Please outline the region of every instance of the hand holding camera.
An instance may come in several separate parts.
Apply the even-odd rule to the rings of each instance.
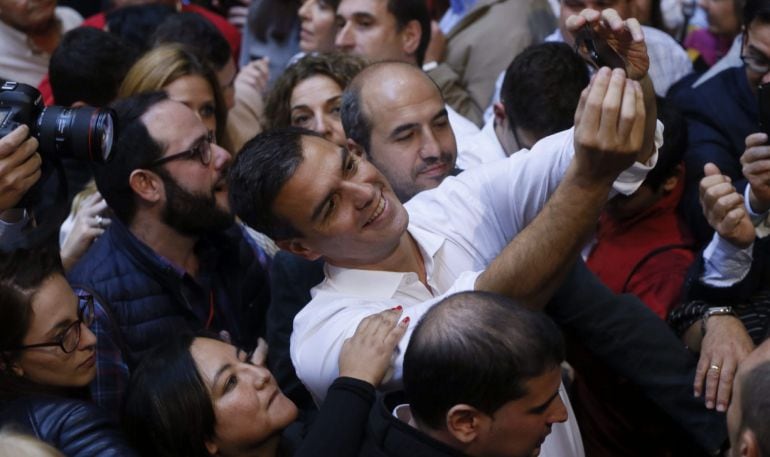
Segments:
[[[23,125],[0,138],[0,213],[15,207],[30,188],[37,182],[41,175],[41,156],[37,153],[38,142],[35,138],[29,137],[29,128]]]
[[[629,78],[639,81],[645,77],[649,68],[649,59],[641,26],[637,20],[633,18],[624,21],[615,10],[607,9],[601,12],[589,9],[585,9],[578,15],[569,16],[566,23],[568,29],[576,38],[576,45],[584,52],[580,53],[597,67],[608,66],[612,68],[619,66],[618,57],[626,64],[624,68]]]

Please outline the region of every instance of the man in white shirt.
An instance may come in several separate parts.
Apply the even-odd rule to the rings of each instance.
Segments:
[[[431,36],[430,16],[425,2],[418,2],[411,0],[341,0],[337,9],[337,21],[339,29],[335,45],[342,52],[363,56],[373,62],[392,60],[404,62],[420,67],[424,64],[425,55]],[[478,132],[478,127],[447,104],[447,113],[458,142],[461,146],[467,137]],[[469,99],[467,92],[455,80],[449,79],[442,87],[444,98],[453,97]]]
[[[652,97],[651,83],[644,77],[644,98],[635,83],[626,84],[621,97],[619,85],[624,80],[622,71],[600,71],[579,109],[577,128],[545,139],[532,151],[446,179],[439,188],[419,194],[402,208],[387,181],[364,157],[362,147],[342,150],[309,134],[284,130],[259,135],[241,153],[230,173],[230,193],[234,208],[247,223],[274,237],[284,249],[309,259],[325,258],[327,279],[315,289],[313,301],[296,317],[291,354],[300,375],[318,400],[324,396],[341,343],[365,314],[397,305],[405,306],[407,315],[416,319],[444,295],[463,290],[492,290],[539,306],[557,285],[594,224],[615,176],[634,159],[628,156],[629,143],[644,138],[642,161],[653,151],[654,117],[640,124],[637,115]],[[428,127],[432,120],[441,120],[441,106],[422,112],[422,103],[406,103],[407,112],[420,107],[420,120],[395,125],[385,137],[395,140],[417,134],[427,137],[430,148],[445,143],[447,130],[438,122],[440,140]],[[616,190],[632,193],[650,167],[638,164],[614,183]],[[699,437],[709,446],[720,439],[717,426],[697,415],[688,422],[690,432],[709,429]],[[622,104],[627,117],[620,124],[634,121],[633,135],[619,133],[618,114]],[[611,12],[604,12],[616,31],[630,41],[622,20]],[[402,355],[397,355],[390,387],[400,383]],[[628,68],[632,77],[643,78],[646,64],[639,62]],[[662,390],[673,394],[671,376],[669,372],[661,383]],[[390,63],[371,67],[358,77],[375,79],[372,74]],[[588,154],[601,142],[602,158]],[[591,21],[599,21],[599,12],[583,12]],[[673,401],[682,406],[681,388]],[[608,153],[608,147],[626,152],[619,155]],[[638,32],[638,23],[629,21],[628,27]],[[671,353],[684,350],[675,341]],[[584,18],[575,18],[575,27],[582,26]],[[634,47],[643,37],[634,33]],[[433,97],[416,91],[413,97]],[[632,105],[631,90],[639,93]],[[400,78],[389,82],[400,85]]]
[[[589,84],[589,76],[585,61],[564,43],[541,43],[529,47],[516,57],[506,71],[502,87],[501,100],[493,104],[494,118],[486,124],[482,130],[467,141],[468,148],[458,150],[458,168],[468,169],[483,163],[504,158],[522,149],[529,149],[540,139],[570,127],[574,122],[574,115],[582,90]]]

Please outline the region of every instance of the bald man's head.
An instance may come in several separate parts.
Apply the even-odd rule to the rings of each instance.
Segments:
[[[351,147],[359,149],[385,174],[401,200],[406,201],[418,192],[435,187],[454,170],[457,147],[440,91],[433,81],[417,67],[401,62],[382,62],[366,67],[350,84],[343,95],[341,110],[342,124]]]

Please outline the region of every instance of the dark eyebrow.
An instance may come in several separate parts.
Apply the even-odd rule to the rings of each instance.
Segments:
[[[226,363],[219,368],[215,374],[212,383],[212,392],[214,387],[218,384],[218,380],[223,373],[232,367],[232,364]],[[240,347],[235,347],[235,355],[240,361],[239,357],[239,351],[241,351]]]
[[[311,215],[311,221],[314,222],[316,221],[328,203],[333,197],[335,190],[332,190],[314,209]],[[340,171],[344,174],[345,165],[347,161],[349,155],[349,151],[344,147],[339,148],[341,160],[341,164]]]
[[[66,319],[63,319],[51,328],[45,335],[48,335],[53,336],[60,331],[65,329],[72,324],[73,321],[68,318],[64,318]]]
[[[389,136],[389,138],[394,138],[398,136],[402,133],[406,131],[411,130],[419,126],[418,125],[417,123],[409,123],[407,124],[403,124],[398,126],[392,130]]]
[[[548,408],[548,407],[559,394],[559,389],[557,389],[555,393],[548,399],[543,403],[528,410],[527,413],[532,414],[540,414]]]
[[[375,16],[369,13],[363,12],[357,12],[352,15],[352,19],[359,20],[375,20]]]
[[[434,121],[443,117],[448,117],[448,112],[446,108],[444,108],[435,115],[432,120]]]

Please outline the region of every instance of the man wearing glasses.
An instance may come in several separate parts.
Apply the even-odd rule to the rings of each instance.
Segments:
[[[213,136],[190,109],[182,104],[168,100],[163,93],[141,95],[118,102],[115,107],[122,130],[113,147],[113,160],[95,170],[97,186],[115,215],[110,226],[72,271],[69,278],[72,284],[94,294],[106,313],[97,312],[94,328],[98,336],[97,377],[92,388],[95,401],[117,413],[130,370],[145,351],[162,342],[166,336],[180,329],[226,331],[237,346],[255,347],[257,336],[264,333],[264,313],[270,296],[266,278],[267,257],[234,221],[228,202],[225,177],[232,156],[213,142]]]
[[[688,149],[685,155],[686,177],[686,187],[682,202],[685,218],[692,228],[699,244],[705,244],[711,240],[713,232],[703,215],[699,199],[698,184],[704,176],[704,164],[714,163],[722,173],[730,177],[739,193],[744,194],[747,190],[747,179],[743,177],[740,159],[746,148],[746,136],[759,131],[757,89],[760,84],[770,82],[770,0],[748,0],[743,11],[743,45],[741,51],[743,66],[727,68],[697,87],[690,87],[693,80],[688,78],[671,90],[669,97],[684,114],[688,122]]]

